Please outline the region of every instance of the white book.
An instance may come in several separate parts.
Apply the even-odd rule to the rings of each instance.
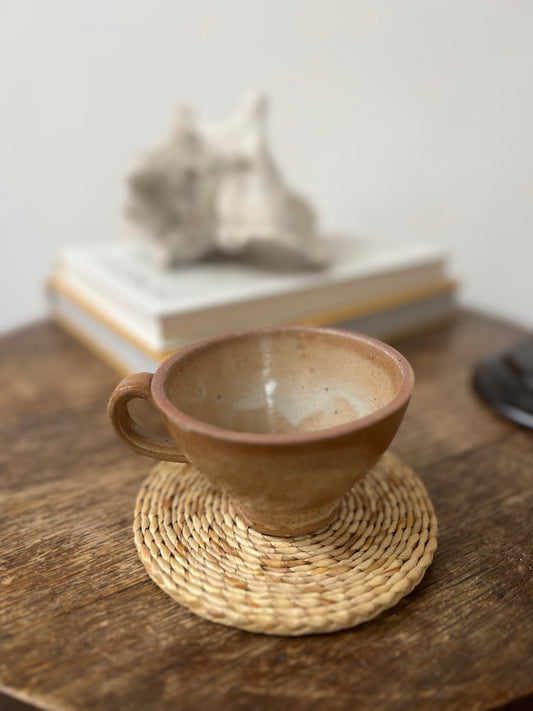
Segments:
[[[146,345],[83,306],[75,299],[70,298],[68,294],[59,290],[51,283],[49,287],[50,306],[53,318],[64,328],[122,375],[140,371],[153,372],[170,353],[157,351],[147,348]],[[393,341],[419,331],[442,324],[451,318],[455,311],[453,289],[450,284],[449,289],[436,290],[434,294],[422,299],[404,303],[367,313],[361,313],[358,317],[336,324],[387,341]],[[179,345],[183,345],[189,341],[185,340]]]
[[[67,249],[59,258],[51,284],[55,293],[103,318],[123,334],[128,334],[149,352],[163,353],[202,337],[241,328],[290,322],[332,323],[346,320],[359,313],[386,310],[394,303],[398,306],[436,295],[436,290],[451,292],[451,283],[445,274],[446,252],[433,245],[390,245],[371,240],[337,237],[328,239],[332,256],[331,264],[323,270],[290,272],[255,263],[223,259],[201,262],[164,271],[155,270],[137,246],[125,242]]]

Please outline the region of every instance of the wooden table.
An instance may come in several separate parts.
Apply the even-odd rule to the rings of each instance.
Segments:
[[[2,435],[0,593],[0,708],[120,710],[301,709],[455,709],[532,708],[533,675],[532,528],[533,435],[498,417],[474,396],[470,387],[471,370],[478,359],[515,341],[522,332],[501,322],[465,313],[452,325],[396,344],[412,363],[417,377],[415,396],[393,448],[413,466],[426,483],[440,521],[439,547],[434,562],[418,588],[396,607],[361,627],[331,635],[291,638],[254,635],[203,621],[175,603],[150,581],[135,552],[131,529],[134,500],[152,462],[130,452],[116,439],[106,419],[105,405],[118,376],[51,324],[38,325],[0,339]]]

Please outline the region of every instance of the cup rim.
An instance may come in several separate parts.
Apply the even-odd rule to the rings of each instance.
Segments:
[[[412,394],[415,378],[413,370],[407,359],[393,347],[377,339],[361,333],[333,327],[321,327],[290,325],[282,325],[237,330],[199,340],[184,346],[164,361],[156,371],[152,379],[151,390],[153,402],[166,418],[186,431],[233,443],[264,445],[283,445],[300,444],[330,440],[344,435],[361,431],[385,419],[407,405]],[[247,335],[260,335],[285,331],[319,333],[341,336],[358,343],[364,343],[393,358],[396,362],[403,377],[402,384],[399,391],[389,403],[370,414],[348,422],[323,429],[292,433],[262,433],[244,432],[226,429],[203,421],[188,415],[173,404],[168,397],[165,390],[165,380],[176,364],[183,358],[204,347]]]

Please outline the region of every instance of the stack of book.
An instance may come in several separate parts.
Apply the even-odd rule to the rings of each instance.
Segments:
[[[338,325],[390,341],[439,323],[453,315],[455,283],[446,273],[446,254],[439,248],[429,245],[387,245],[374,241],[338,237],[328,239],[332,257],[329,267],[314,271],[289,271],[244,260],[214,259],[161,272],[150,264],[136,245],[120,243],[71,248],[60,255],[47,287],[51,312],[56,321],[108,362],[121,374],[137,371],[153,371],[166,357],[186,343],[226,331],[277,324]]]

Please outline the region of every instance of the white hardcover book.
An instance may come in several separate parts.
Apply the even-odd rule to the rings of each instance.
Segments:
[[[170,350],[183,343],[205,336],[241,328],[285,322],[303,321],[322,312],[341,312],[349,307],[411,290],[416,291],[443,282],[446,256],[442,249],[431,245],[385,245],[376,241],[337,237],[328,239],[332,256],[331,265],[322,270],[290,272],[246,261],[213,260],[161,271],[151,266],[137,246],[125,242],[67,249],[59,258],[55,275],[65,289],[76,292],[81,298],[152,350],[158,352]]]
[[[149,349],[126,333],[122,332],[83,307],[64,293],[55,289],[53,282],[49,289],[49,298],[52,315],[57,322],[122,375],[138,371],[154,371],[169,353],[156,351]],[[381,311],[366,314],[336,325],[358,331],[388,341],[397,339],[421,330],[441,324],[453,316],[455,309],[453,289],[449,289],[423,299],[390,307]],[[176,348],[190,341],[184,339]]]

